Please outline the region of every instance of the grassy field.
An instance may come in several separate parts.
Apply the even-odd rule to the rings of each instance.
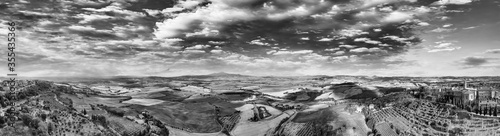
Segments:
[[[227,135],[220,132],[208,133],[192,133],[181,130],[176,128],[171,128],[173,127],[166,126],[169,131],[169,135],[172,136],[225,136]]]
[[[132,100],[123,101],[122,103],[132,104],[136,104],[146,106],[150,106],[162,103],[163,102],[165,101],[154,99],[130,99]]]
[[[288,111],[282,112],[272,107],[264,105],[256,105],[259,106],[264,106],[272,115],[272,116],[262,120],[255,122],[251,122],[249,119],[254,116],[254,111],[251,109],[255,106],[251,104],[247,104],[243,106],[236,109],[242,112],[241,113],[240,115],[241,117],[236,126],[230,133],[231,135],[240,136],[262,136],[266,134],[271,133],[277,128],[275,127],[279,127],[279,123],[283,120],[288,118],[294,114],[296,113],[293,111]]]
[[[364,120],[365,118],[362,113],[351,113],[345,110],[346,104],[339,105],[333,106],[315,111],[309,110],[313,112],[302,112],[297,115],[293,120],[293,122],[298,123],[313,123],[316,125],[325,126],[329,126],[327,130],[320,130],[322,131],[339,133],[343,135],[366,135],[370,130],[366,125]],[[334,131],[340,128],[344,131],[338,132]],[[319,129],[315,131],[320,131]]]
[[[147,111],[156,118],[161,121],[169,125],[178,127],[188,129],[194,132],[205,133],[209,133],[218,132],[221,130],[221,126],[217,123],[216,118],[215,111],[213,106],[207,103],[189,103],[169,102],[167,101],[160,104],[150,106],[132,105],[127,107],[139,111]]]

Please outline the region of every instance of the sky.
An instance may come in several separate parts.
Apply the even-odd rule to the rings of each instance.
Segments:
[[[16,22],[16,73],[21,76],[36,77],[92,77],[115,76],[171,76],[209,74],[219,72],[261,76],[343,75],[390,76],[500,76],[500,1],[494,0],[171,0],[1,0],[0,5],[0,40],[0,44],[7,45],[8,22]],[[3,46],[0,56],[7,57],[7,47]],[[0,73],[9,73],[6,66],[0,69]],[[7,65],[6,59],[0,59],[0,63]]]

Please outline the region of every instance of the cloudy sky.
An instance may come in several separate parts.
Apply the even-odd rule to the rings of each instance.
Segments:
[[[500,1],[494,0],[171,0],[1,0],[0,5],[0,39],[6,39],[8,31],[6,22],[17,22],[16,39],[16,59],[17,73],[22,76],[116,76],[120,75],[143,76],[172,76],[221,72],[255,75],[295,76],[300,75],[368,75],[391,76],[500,76]],[[0,55],[7,57],[5,47]],[[0,40],[2,45],[6,45],[7,40]],[[7,73],[6,65],[0,72]],[[6,59],[0,59],[2,64],[6,64]]]

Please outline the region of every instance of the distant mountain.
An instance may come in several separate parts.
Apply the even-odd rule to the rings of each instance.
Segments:
[[[234,74],[223,72],[220,72],[216,73],[209,74],[206,76],[223,76],[225,77],[232,76],[230,77],[235,76],[248,76],[248,75]]]
[[[232,78],[247,77],[251,77],[248,75],[234,74],[222,72],[217,72],[219,73],[215,73],[204,75],[187,75],[175,77],[173,78],[220,78],[218,77],[223,78]]]

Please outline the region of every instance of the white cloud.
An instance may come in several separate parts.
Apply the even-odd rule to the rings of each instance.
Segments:
[[[180,53],[191,54],[202,54],[207,53],[205,51],[201,50],[185,50]]]
[[[428,51],[428,52],[432,53],[437,52],[452,51],[461,49],[461,47],[445,47],[447,48],[442,48],[432,49]]]
[[[187,46],[186,50],[202,50],[210,47],[210,45],[194,45],[196,46],[188,47]]]
[[[97,30],[97,29],[90,26],[83,26],[74,25],[67,27],[68,29],[78,31],[92,31],[99,32],[108,33],[112,33],[112,31],[110,30]]]
[[[331,51],[331,52],[340,50],[340,48],[332,48],[330,49],[325,49],[325,51]]]
[[[143,13],[139,12],[132,11],[124,9],[123,9],[122,5],[120,5],[116,3],[112,3],[112,4],[106,7],[98,9],[92,8],[81,8],[84,10],[96,12],[103,13],[111,12],[114,13],[125,15],[125,19],[129,20],[133,20],[139,18],[139,17],[143,17],[145,16]]]
[[[357,38],[353,41],[358,42],[364,42],[370,44],[379,44],[382,42],[378,41],[372,40],[368,38]]]
[[[83,24],[84,24],[99,20],[114,19],[114,17],[106,15],[90,14],[92,15],[88,14],[80,14],[76,15],[77,18],[81,18],[82,20],[78,23]]]
[[[456,30],[456,28],[451,29],[445,28],[438,28],[431,30],[431,32],[440,33],[447,32],[451,32]]]
[[[332,41],[334,39],[332,38],[323,38],[317,41],[325,42]]]
[[[436,2],[432,4],[435,5],[440,5],[455,4],[466,4],[472,2],[472,0],[438,0],[440,1],[436,1]]]
[[[426,22],[419,22],[418,25],[421,26],[429,26],[430,24]]]
[[[352,45],[342,45],[338,46],[341,47],[351,49],[356,47],[358,46]]]
[[[392,7],[393,8],[392,6],[385,6],[387,7],[379,8],[380,11],[385,12],[392,12],[393,11]]]
[[[345,51],[338,51],[333,54],[334,55],[341,55],[345,54]]]
[[[412,13],[397,11],[393,12],[388,14],[390,15],[385,16],[382,20],[384,22],[390,23],[393,22],[399,22],[404,21],[410,19],[414,18]]]
[[[250,41],[252,42],[248,42],[251,44],[265,46],[270,46],[270,44],[269,43],[265,43],[260,40],[261,39],[258,39],[254,40]]]
[[[454,44],[452,43],[448,43],[444,42],[446,43],[440,43],[437,45],[433,47],[438,48],[446,48],[451,46],[452,45]]]
[[[468,27],[462,28],[465,30],[474,29],[478,27],[479,26],[470,26],[472,27]]]
[[[272,54],[275,55],[290,55],[305,54],[309,54],[313,52],[312,50],[302,50],[298,51],[278,51]]]
[[[380,50],[382,49],[376,47],[372,48],[360,47],[362,48],[358,48],[350,50],[350,52],[360,53],[367,52],[383,52],[383,50]]]
[[[386,38],[401,42],[404,42],[410,39],[406,38],[401,38],[397,36],[391,35],[387,36],[382,37],[385,38]]]
[[[364,32],[363,30],[355,29],[344,29],[340,31],[339,34],[339,35],[349,37],[351,37],[359,35],[368,34],[368,32]]]

